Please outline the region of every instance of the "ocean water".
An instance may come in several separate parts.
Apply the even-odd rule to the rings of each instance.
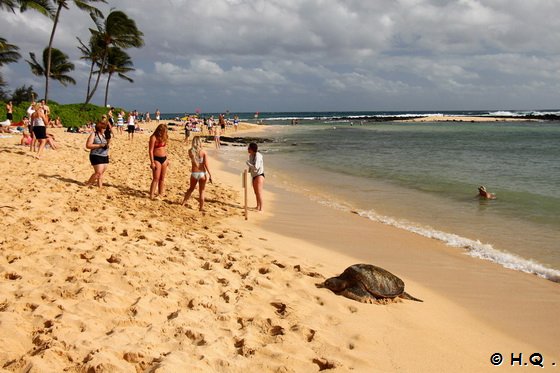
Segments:
[[[560,280],[560,122],[454,122],[420,123],[377,122],[355,120],[351,115],[313,114],[305,117],[298,113],[291,117],[288,113],[274,117],[270,116],[264,121],[269,125],[264,135],[275,141],[260,145],[267,165],[267,181],[296,191],[307,193],[312,200],[335,208],[355,212],[364,218],[388,224],[439,240],[472,256],[496,262],[506,267],[535,274],[556,281]],[[481,200],[476,197],[478,185],[484,185],[497,196],[497,200]],[[273,124],[287,124],[293,117],[300,118],[300,125],[294,126]],[[515,117],[517,112],[501,112]],[[400,113],[405,116],[419,113]]]
[[[486,111],[442,111],[438,112],[430,111],[375,111],[331,112],[235,112],[227,110],[222,112],[197,112],[198,116],[209,117],[212,115],[217,118],[220,113],[222,113],[231,118],[236,114],[242,121],[255,122],[259,121],[268,124],[288,124],[293,119],[299,120],[301,124],[312,124],[330,122],[349,123],[353,121],[358,122],[362,120],[380,119],[390,117],[400,117],[405,118],[409,117],[450,115],[477,116],[525,117],[527,116],[560,115],[560,110],[518,110],[514,111],[508,110]],[[162,119],[170,119],[181,118],[189,113],[161,113]],[[191,116],[195,112],[190,112]]]

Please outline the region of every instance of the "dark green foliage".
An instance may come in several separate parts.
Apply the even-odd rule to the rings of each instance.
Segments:
[[[33,97],[37,98],[37,93],[34,91],[33,86],[29,86],[23,85],[23,86],[16,89],[12,95],[11,99],[14,105],[18,105],[21,103],[29,102],[31,101]]]
[[[96,122],[100,120],[102,115],[108,113],[108,108],[91,104],[85,105],[81,103],[77,104],[70,104],[62,105],[50,100],[48,104],[51,112],[51,119],[55,119],[56,117],[60,116],[62,123],[65,127],[80,126],[85,124],[89,121],[93,121]],[[26,101],[17,105],[14,102],[14,121],[19,122],[27,112],[30,102]],[[6,118],[5,102],[0,105],[0,118]],[[117,111],[121,109],[118,107]]]
[[[52,101],[50,101],[49,106],[51,110],[51,117],[54,118],[60,116],[62,123],[65,127],[78,126],[85,125],[88,121],[92,121],[96,122],[100,120],[102,115],[108,113],[108,108],[91,104],[73,104],[61,105],[55,104],[54,106]]]

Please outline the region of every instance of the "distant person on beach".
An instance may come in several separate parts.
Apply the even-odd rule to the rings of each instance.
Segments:
[[[11,123],[13,120],[13,105],[12,101],[8,101],[8,102],[6,105],[6,117]]]
[[[195,136],[192,141],[192,146],[188,153],[190,158],[192,167],[191,172],[189,189],[186,191],[182,205],[184,207],[198,183],[199,187],[199,210],[204,211],[205,186],[207,181],[212,182],[211,174],[208,165],[208,159],[207,154],[203,149],[202,141],[200,136]]]
[[[102,186],[104,173],[108,167],[109,161],[109,145],[107,140],[105,137],[105,133],[107,126],[107,121],[101,121],[96,124],[94,132],[89,135],[86,144],[86,148],[90,150],[90,162],[93,167],[94,172],[85,184],[88,185],[96,185],[101,188]]]
[[[29,146],[33,140],[27,129],[25,129],[22,133],[22,137],[20,141],[20,145],[25,146]]]
[[[50,120],[50,116],[51,112],[50,113],[50,108],[46,103],[44,99],[43,99],[39,101],[46,117]]]
[[[224,132],[225,134],[226,126],[225,116],[224,114],[220,114],[218,119],[218,123],[223,134]]]
[[[33,125],[33,129],[34,137],[38,143],[38,148],[36,158],[40,159],[41,157],[47,142],[47,133],[46,126],[48,123],[48,117],[46,116],[41,104],[36,104],[31,119]],[[33,142],[30,150],[34,150]]]
[[[219,125],[215,125],[213,126],[214,136],[214,141],[216,149],[220,149],[221,145],[220,134],[221,136],[221,128]]]
[[[496,198],[495,194],[491,193],[486,190],[485,186],[479,186],[478,191],[478,197],[484,199],[496,199]]]
[[[233,123],[235,132],[237,132],[239,124],[239,118],[236,114],[234,117]]]
[[[133,140],[134,134],[136,127],[135,122],[135,118],[134,111],[130,111],[128,115],[128,123],[127,128],[128,136],[128,140]]]
[[[109,116],[107,115],[102,115],[101,121],[105,123],[106,124],[105,128],[105,132],[104,134],[107,141],[107,144],[109,144],[112,137],[112,126],[110,121],[109,120]]]
[[[185,121],[184,127],[185,143],[188,143],[190,136],[191,127],[191,123],[189,121]]]
[[[248,147],[249,158],[246,163],[249,168],[252,178],[252,183],[256,198],[257,205],[256,208],[258,211],[262,211],[263,207],[263,201],[262,197],[265,177],[264,170],[264,165],[262,153],[258,152],[258,145],[255,143],[250,143]]]
[[[165,191],[165,177],[169,161],[167,158],[167,153],[168,131],[167,125],[162,123],[158,126],[150,137],[149,142],[149,149],[150,167],[152,170],[152,180],[150,190],[150,198],[153,199],[159,195],[163,195]]]
[[[123,133],[124,122],[125,112],[122,110],[118,113],[117,118],[117,124],[116,124],[119,135],[122,135]]]
[[[155,118],[157,123],[159,124],[160,118],[160,113],[159,109],[156,109],[155,114]]]
[[[111,107],[107,114],[108,121],[110,128],[110,132],[112,136],[113,133],[113,128],[115,127],[115,123],[113,111],[114,111],[114,107]]]

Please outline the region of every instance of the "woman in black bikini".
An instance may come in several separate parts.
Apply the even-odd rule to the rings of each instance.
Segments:
[[[149,146],[150,168],[152,169],[153,177],[150,189],[150,198],[153,199],[158,195],[163,195],[165,191],[165,184],[164,184],[166,172],[169,165],[169,161],[167,158],[167,150],[168,132],[166,124],[160,124],[149,138]],[[156,195],[156,188],[158,192]]]

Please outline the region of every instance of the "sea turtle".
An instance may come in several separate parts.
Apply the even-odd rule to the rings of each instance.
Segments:
[[[341,275],[327,279],[324,283],[325,287],[336,293],[357,301],[367,303],[377,303],[386,299],[393,299],[397,297],[422,302],[422,300],[413,297],[404,291],[404,283],[401,279],[384,269],[370,264],[356,264],[347,268]]]

